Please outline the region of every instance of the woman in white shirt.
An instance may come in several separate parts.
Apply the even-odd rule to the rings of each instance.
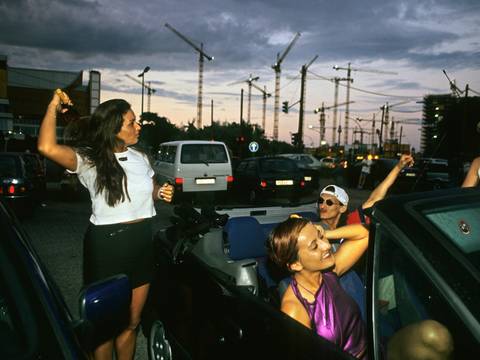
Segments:
[[[147,297],[154,266],[151,218],[156,215],[153,201],[160,199],[170,203],[173,195],[173,187],[169,185],[158,186],[153,177],[154,173],[146,155],[130,147],[137,143],[141,128],[128,102],[118,99],[110,100],[100,104],[90,118],[79,120],[72,125],[71,137],[73,146],[58,144],[56,137],[56,121],[58,113],[63,112],[62,104],[72,104],[67,95],[58,89],[51,100],[40,128],[38,147],[40,153],[78,175],[80,182],[88,189],[92,202],[92,213],[84,241],[84,283],[88,284],[121,273],[126,274],[129,278],[132,288],[132,300],[130,310],[130,322],[127,328],[114,339],[110,339],[97,347],[94,352],[95,359],[111,359],[114,348],[118,359],[132,359],[135,353],[136,341],[136,329],[140,321],[141,313]]]

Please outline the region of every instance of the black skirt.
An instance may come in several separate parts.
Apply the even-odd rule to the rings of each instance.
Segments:
[[[131,282],[132,289],[151,282],[154,270],[154,253],[152,233],[152,223],[151,219],[146,219],[140,222],[129,224],[95,225],[90,223],[87,229],[84,240],[84,257],[83,272],[85,285],[118,274],[126,274]]]

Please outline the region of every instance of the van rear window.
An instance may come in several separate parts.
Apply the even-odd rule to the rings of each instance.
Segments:
[[[181,152],[181,157],[180,161],[185,164],[206,163],[228,163],[228,159],[225,148],[222,144],[183,144]]]

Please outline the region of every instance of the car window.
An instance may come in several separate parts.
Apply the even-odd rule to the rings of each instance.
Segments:
[[[225,148],[222,144],[183,144],[181,152],[181,163],[189,164],[208,163],[228,163],[228,159],[227,154]]]
[[[176,146],[166,145],[162,145],[159,150],[157,154],[157,160],[164,162],[173,163],[175,162],[176,151],[177,147]]]
[[[0,156],[0,176],[5,178],[10,177],[16,177],[21,176],[21,170],[20,172],[19,162],[16,161],[15,157],[11,156]]]
[[[256,169],[256,165],[255,161],[250,161],[248,162],[247,162],[245,171],[249,174],[252,175],[255,173]]]
[[[480,207],[470,205],[467,207],[463,207],[445,210],[438,210],[425,214],[426,218],[448,238],[470,261],[480,272]]]
[[[386,232],[379,231],[375,240],[379,242],[375,256],[378,261],[375,283],[376,295],[376,306],[375,311],[376,323],[377,343],[384,347],[396,332],[408,325],[421,322],[425,320],[436,320],[445,326],[453,337],[455,352],[454,358],[462,359],[467,358],[478,349],[478,343],[465,323],[466,316],[459,314],[449,300],[439,289],[436,285],[439,279],[427,275],[421,266],[416,263],[411,256],[410,252],[399,246],[395,238]]]
[[[236,170],[239,171],[244,171],[246,167],[247,163],[248,162],[242,162],[237,166]]]
[[[312,164],[313,162],[311,158],[307,156],[300,156],[299,159],[300,162],[306,164]]]
[[[275,173],[286,172],[293,172],[297,170],[294,162],[290,160],[286,159],[276,158],[268,158],[264,159],[261,159],[260,164],[260,169],[265,172],[271,172]]]

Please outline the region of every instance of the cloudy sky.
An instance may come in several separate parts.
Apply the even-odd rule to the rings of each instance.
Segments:
[[[349,62],[354,69],[350,110],[351,116],[367,119],[381,116],[380,106],[386,103],[397,104],[390,114],[397,123],[397,135],[402,125],[406,141],[418,148],[420,131],[418,126],[401,123],[421,118],[421,98],[427,94],[445,94],[451,90],[443,69],[461,90],[467,84],[475,91],[480,92],[480,2],[476,0],[328,0],[266,0],[260,1],[237,0],[0,0],[0,54],[7,54],[9,66],[64,70],[99,70],[102,75],[102,101],[119,96],[131,102],[136,112],[140,112],[141,87],[124,74],[136,77],[147,65],[152,69],[144,77],[157,92],[152,97],[151,111],[166,116],[176,124],[185,124],[195,118],[198,81],[198,56],[193,49],[165,26],[167,22],[197,44],[203,43],[205,52],[216,59],[205,62],[203,122],[208,124],[210,120],[210,103],[214,101],[214,120],[233,122],[239,120],[241,88],[247,96],[248,84],[240,82],[252,74],[259,77],[257,85],[274,93],[274,72],[271,67],[278,53],[282,53],[298,31],[302,34],[282,63],[280,101],[297,102],[300,92],[299,69],[317,55],[309,70],[306,93],[306,125],[318,126],[319,120],[312,110],[324,103],[327,107],[333,105],[334,85],[323,78],[346,77],[346,71],[333,69],[334,64],[345,68]],[[279,129],[281,139],[288,140],[298,125],[298,107],[293,107],[287,116],[280,112]],[[252,89],[251,122],[262,124],[262,100],[260,91]],[[266,135],[273,136],[273,96],[267,103]],[[304,140],[307,145],[318,145],[319,133],[306,127]],[[356,125],[369,130],[372,123],[350,121],[350,142]],[[327,110],[327,141],[331,140],[332,110]],[[343,85],[339,89],[339,102],[345,102],[346,90]],[[339,117],[343,120],[345,108],[339,107]],[[244,119],[247,106],[245,96]]]

